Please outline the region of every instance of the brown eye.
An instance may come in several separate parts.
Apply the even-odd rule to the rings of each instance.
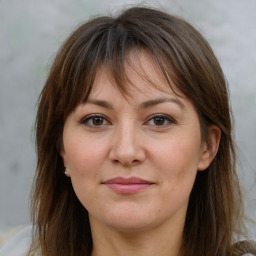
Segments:
[[[101,117],[94,117],[94,119],[93,117],[91,121],[94,126],[99,126],[103,124],[104,123],[104,119]]]
[[[170,117],[165,115],[159,115],[161,114],[152,116],[151,117],[147,122],[147,124],[152,126],[159,127],[165,127],[169,125],[175,124],[176,122],[175,120]]]
[[[166,118],[161,117],[157,117],[153,119],[154,124],[157,126],[161,126],[165,124],[166,120]]]
[[[95,128],[103,126],[109,124],[109,123],[105,117],[100,115],[90,115],[86,117],[80,122],[83,124],[89,127]]]

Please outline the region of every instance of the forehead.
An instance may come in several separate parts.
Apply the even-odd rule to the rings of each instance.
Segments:
[[[148,51],[144,49],[138,50],[133,50],[128,53],[125,58],[124,67],[124,74],[121,75],[122,79],[118,81],[116,78],[119,74],[115,74],[113,70],[106,65],[100,64],[97,69],[96,74],[91,93],[90,93],[89,97],[102,95],[111,94],[111,90],[118,89],[123,96],[127,98],[133,98],[134,95],[144,97],[150,97],[153,95],[160,95],[164,96],[170,94],[176,98],[181,97],[183,98],[184,96],[176,87],[172,82],[170,78],[168,81],[161,71],[159,66],[153,56]]]

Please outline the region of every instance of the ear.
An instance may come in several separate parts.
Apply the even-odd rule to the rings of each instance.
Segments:
[[[61,157],[63,161],[63,164],[66,168],[66,163],[67,165],[66,160],[65,151],[64,146],[62,141],[59,149],[59,154]]]
[[[221,131],[218,127],[214,125],[210,125],[208,128],[208,135],[205,141],[203,141],[201,147],[200,158],[198,164],[198,171],[202,171],[208,168],[216,155],[218,151],[221,135]]]
[[[63,148],[62,148],[60,152],[59,153],[62,158],[64,167],[65,167],[65,175],[69,177],[70,177],[69,166],[67,161],[66,158],[65,152]]]

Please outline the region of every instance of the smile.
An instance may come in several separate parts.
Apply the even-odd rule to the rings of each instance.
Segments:
[[[116,177],[114,178],[101,183],[107,186],[110,189],[117,193],[122,194],[132,194],[137,193],[150,187],[155,184],[155,183],[136,177],[125,178],[121,177]]]

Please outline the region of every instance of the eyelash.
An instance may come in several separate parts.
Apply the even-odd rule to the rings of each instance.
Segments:
[[[175,120],[169,116],[161,114],[153,114],[155,115],[151,115],[149,119],[146,122],[146,124],[152,125],[153,126],[158,127],[160,128],[165,127],[172,124],[177,124],[176,120]],[[156,121],[157,118],[159,118],[163,120],[164,120],[164,124],[162,125],[156,125],[155,123],[153,124],[149,124],[151,120],[152,122]]]
[[[153,114],[155,115],[151,115],[145,123],[145,124],[153,126],[160,128],[165,127],[172,124],[177,124],[177,122],[172,118],[166,115],[160,114]],[[80,123],[92,128],[101,128],[101,127],[106,125],[111,124],[104,115],[98,114],[91,114],[93,115],[86,116],[86,117],[82,119]],[[152,122],[156,121],[157,118],[161,119],[165,122],[163,123],[165,124],[159,125],[154,124],[156,123],[150,124],[151,120]],[[88,122],[92,122],[95,121],[96,118],[100,118],[103,123],[102,124],[96,125],[92,123],[91,124]]]
[[[89,127],[96,128],[103,127],[101,126],[106,125],[105,123],[100,125],[89,124],[90,120],[91,122],[93,121],[97,118],[99,118],[103,120],[103,122],[107,122],[107,124],[111,124],[110,123],[105,116],[104,116],[100,114],[91,114],[93,115],[86,116],[86,117],[82,119],[80,123],[85,125]]]

